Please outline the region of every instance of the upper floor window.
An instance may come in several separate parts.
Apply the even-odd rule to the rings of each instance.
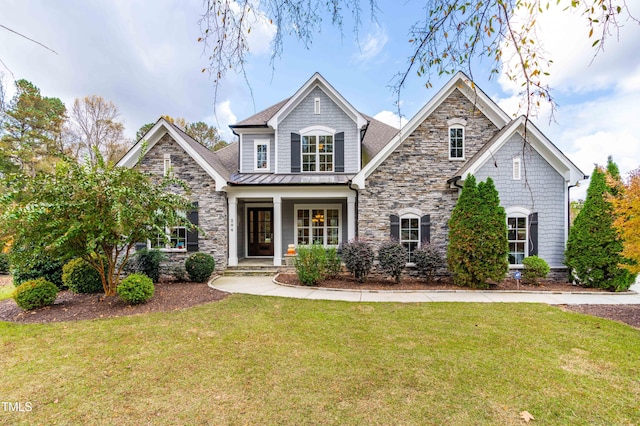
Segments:
[[[256,140],[254,147],[254,170],[259,171],[269,170],[269,140]]]
[[[302,172],[330,172],[334,171],[334,140],[333,135],[314,134],[302,135]]]
[[[466,120],[461,118],[453,118],[447,121],[449,128],[449,136],[448,134],[449,142],[449,159],[464,159],[465,157],[464,151],[465,139],[465,132]]]
[[[459,126],[449,127],[449,159],[464,159],[464,128]]]

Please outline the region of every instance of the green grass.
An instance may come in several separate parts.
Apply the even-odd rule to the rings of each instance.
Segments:
[[[3,300],[7,299],[12,297],[15,287],[11,284],[7,284],[9,285],[0,285],[0,301]]]
[[[300,300],[236,295],[219,302],[181,311],[115,319],[41,325],[0,324],[1,401],[31,402],[33,411],[20,413],[0,411],[0,424],[310,424],[397,425],[522,424],[518,414],[525,410],[536,416],[535,424],[640,424],[640,331],[626,325],[535,304],[465,304],[461,303],[375,304]]]

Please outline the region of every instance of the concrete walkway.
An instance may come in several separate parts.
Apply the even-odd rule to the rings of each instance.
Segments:
[[[640,304],[640,282],[638,281],[631,288],[632,292],[622,293],[572,293],[497,291],[462,290],[430,291],[417,290],[413,291],[340,290],[309,287],[297,287],[275,284],[272,277],[256,276],[248,277],[220,277],[209,284],[213,288],[231,293],[240,293],[256,295],[286,297],[290,298],[331,300],[357,302],[404,302],[408,303],[423,302],[511,302],[544,303],[553,305],[566,304]]]

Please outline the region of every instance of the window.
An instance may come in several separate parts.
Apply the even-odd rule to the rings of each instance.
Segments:
[[[338,246],[341,241],[341,207],[337,205],[333,206],[308,206],[300,207],[296,206],[296,239],[295,243],[298,245],[319,244],[326,246]]]
[[[334,170],[333,164],[334,160],[334,142],[333,135],[326,135],[317,134],[313,135],[306,135],[302,137],[302,172],[330,172]]]
[[[160,234],[155,238],[149,242],[149,248],[155,249],[175,251],[186,251],[187,245],[187,231],[185,226],[179,226],[165,229],[167,241],[166,243],[164,236]]]
[[[254,169],[257,170],[269,170],[269,140],[256,140],[254,147],[254,158],[255,156]]]
[[[417,216],[410,215],[400,218],[400,243],[408,250],[408,263],[414,263],[414,258],[413,254],[415,250],[419,245],[420,239],[420,222]]]
[[[464,127],[460,126],[453,126],[449,128],[449,159],[464,159]]]
[[[517,158],[513,158],[513,180],[520,180],[521,178],[521,161],[520,157],[515,157]]]
[[[527,217],[522,215],[513,215],[507,217],[507,226],[508,236],[509,254],[508,256],[509,264],[514,265],[521,265],[523,260],[527,255]]]
[[[164,176],[169,176],[170,172],[171,174],[172,167],[171,158],[170,154],[165,154],[164,157]]]
[[[314,114],[320,114],[320,98],[315,98],[314,101]]]

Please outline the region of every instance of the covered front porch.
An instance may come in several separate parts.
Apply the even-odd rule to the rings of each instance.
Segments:
[[[281,266],[289,245],[323,244],[328,247],[337,246],[343,241],[352,240],[356,235],[356,192],[343,185],[305,185],[296,187],[286,186],[239,186],[230,188],[228,192],[229,266],[237,266],[241,259],[264,259],[271,262],[275,266]]]

